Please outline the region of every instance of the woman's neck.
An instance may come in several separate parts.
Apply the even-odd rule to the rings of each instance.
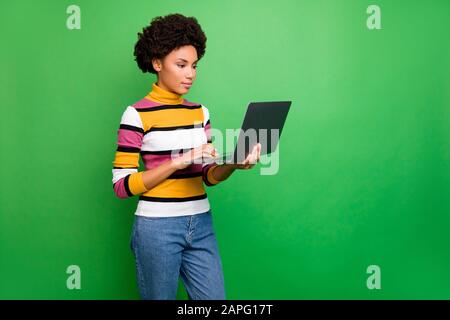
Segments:
[[[175,105],[178,104],[182,104],[184,99],[183,99],[181,95],[162,88],[162,87],[157,84],[157,82],[152,84],[152,88],[151,92],[147,94],[145,98],[150,100],[156,102],[164,104],[171,104]]]

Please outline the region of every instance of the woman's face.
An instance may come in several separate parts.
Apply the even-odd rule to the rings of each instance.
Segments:
[[[187,93],[195,80],[196,76],[197,59],[197,52],[194,46],[190,45],[186,45],[172,51],[162,59],[155,59],[152,61],[154,69],[158,72],[158,84],[162,89],[182,95]]]

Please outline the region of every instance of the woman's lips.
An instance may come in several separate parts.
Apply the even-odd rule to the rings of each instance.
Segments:
[[[192,83],[188,84],[186,83],[182,83],[186,88],[190,88],[192,85]]]

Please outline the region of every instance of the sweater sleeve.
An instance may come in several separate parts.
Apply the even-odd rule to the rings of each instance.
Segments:
[[[214,179],[213,174],[213,170],[219,165],[215,162],[213,162],[208,164],[203,164],[202,169],[202,178],[204,182],[207,186],[212,186],[216,185],[222,181]],[[211,131],[211,124],[210,120],[209,111],[206,107],[202,106],[203,110],[204,118],[204,126],[205,134],[207,139],[207,143],[211,143],[212,142]]]
[[[121,119],[118,131],[117,146],[113,163],[112,176],[113,189],[117,197],[122,198],[127,198],[132,196],[141,194],[147,191],[142,178],[143,171],[138,172],[139,166],[139,158],[144,132],[142,121],[137,110],[133,106],[128,106],[124,112]]]

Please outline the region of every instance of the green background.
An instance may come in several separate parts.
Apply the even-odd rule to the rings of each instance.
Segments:
[[[450,299],[450,189],[450,39],[450,1],[300,1],[296,0],[254,1],[29,1],[2,1],[0,8],[1,51],[0,188],[0,299],[139,299],[129,241],[137,197],[124,200],[115,197],[112,188],[112,166],[120,118],[126,106],[145,96],[156,76],[141,73],[133,59],[133,49],[138,33],[153,17],[177,12],[197,18],[208,38],[206,53],[197,68],[197,81],[186,98],[209,107],[214,129],[239,128],[248,101],[293,100],[280,143],[280,170],[275,176],[259,175],[260,164],[251,170],[236,172],[229,180],[207,190],[214,215],[214,223],[222,259],[228,299]],[[81,269],[81,290],[66,289],[66,267],[77,264]],[[71,3],[81,7],[81,30],[66,29],[67,8]],[[368,30],[366,8],[373,3],[381,7],[381,30]],[[381,267],[381,290],[368,290],[366,268],[373,264]],[[181,285],[177,298],[188,298]]]

